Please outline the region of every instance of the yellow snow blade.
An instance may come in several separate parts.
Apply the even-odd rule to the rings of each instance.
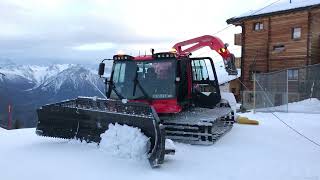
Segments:
[[[237,120],[237,123],[240,124],[256,125],[259,125],[259,121],[255,120],[252,120],[246,117],[243,117],[239,116]]]

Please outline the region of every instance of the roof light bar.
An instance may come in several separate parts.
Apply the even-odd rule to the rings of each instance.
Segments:
[[[171,52],[164,52],[160,53],[157,53],[153,55],[153,58],[158,59],[162,59],[175,58],[176,56],[176,54]]]
[[[113,58],[113,60],[132,60],[135,58],[133,56],[127,55],[114,55]]]

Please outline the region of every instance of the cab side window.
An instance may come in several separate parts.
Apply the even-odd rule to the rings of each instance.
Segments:
[[[215,80],[214,75],[212,69],[211,61],[208,59],[197,59],[192,61],[191,65],[192,63],[193,79],[194,81],[211,80]]]
[[[215,76],[216,78],[215,71],[212,61],[210,58],[204,58],[200,59],[198,58],[194,58],[191,63],[192,69],[192,79],[193,77],[192,86],[193,102],[197,105],[195,106],[210,108],[214,107],[221,99],[218,82],[216,81]]]

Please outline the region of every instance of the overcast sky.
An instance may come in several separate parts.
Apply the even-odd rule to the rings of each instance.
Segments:
[[[69,0],[0,0],[0,59],[11,59],[17,62],[24,62],[40,64],[49,62],[64,63],[91,63],[103,58],[108,58],[120,50],[133,55],[143,54],[152,47],[159,51],[168,50],[177,42],[207,34],[212,34],[227,26],[226,19],[240,15],[250,10],[256,9],[274,1],[271,0],[191,0]],[[233,44],[233,34],[242,30],[233,27],[216,35],[229,44]],[[229,50],[233,50],[238,54],[240,48],[231,46]]]

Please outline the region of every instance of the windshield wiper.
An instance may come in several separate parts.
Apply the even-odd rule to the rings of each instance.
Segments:
[[[112,79],[112,77],[109,81],[105,81],[111,84],[110,85],[109,88],[110,86],[112,91],[113,90],[118,97],[122,100],[122,99],[126,99],[117,91],[115,84]],[[114,74],[114,72],[113,70],[111,74]]]
[[[111,87],[112,89],[115,93],[121,100],[124,99],[125,99],[117,90],[115,85],[112,81],[111,83]]]
[[[134,81],[133,79],[134,83],[133,92],[133,96],[135,96],[136,92],[136,90],[137,84],[138,86],[146,99],[150,101],[151,100],[153,99],[147,94],[147,93],[143,87],[141,85],[139,80],[138,79],[138,72],[139,68],[137,67],[135,74]],[[138,98],[134,98],[136,99],[140,99],[140,97]]]

